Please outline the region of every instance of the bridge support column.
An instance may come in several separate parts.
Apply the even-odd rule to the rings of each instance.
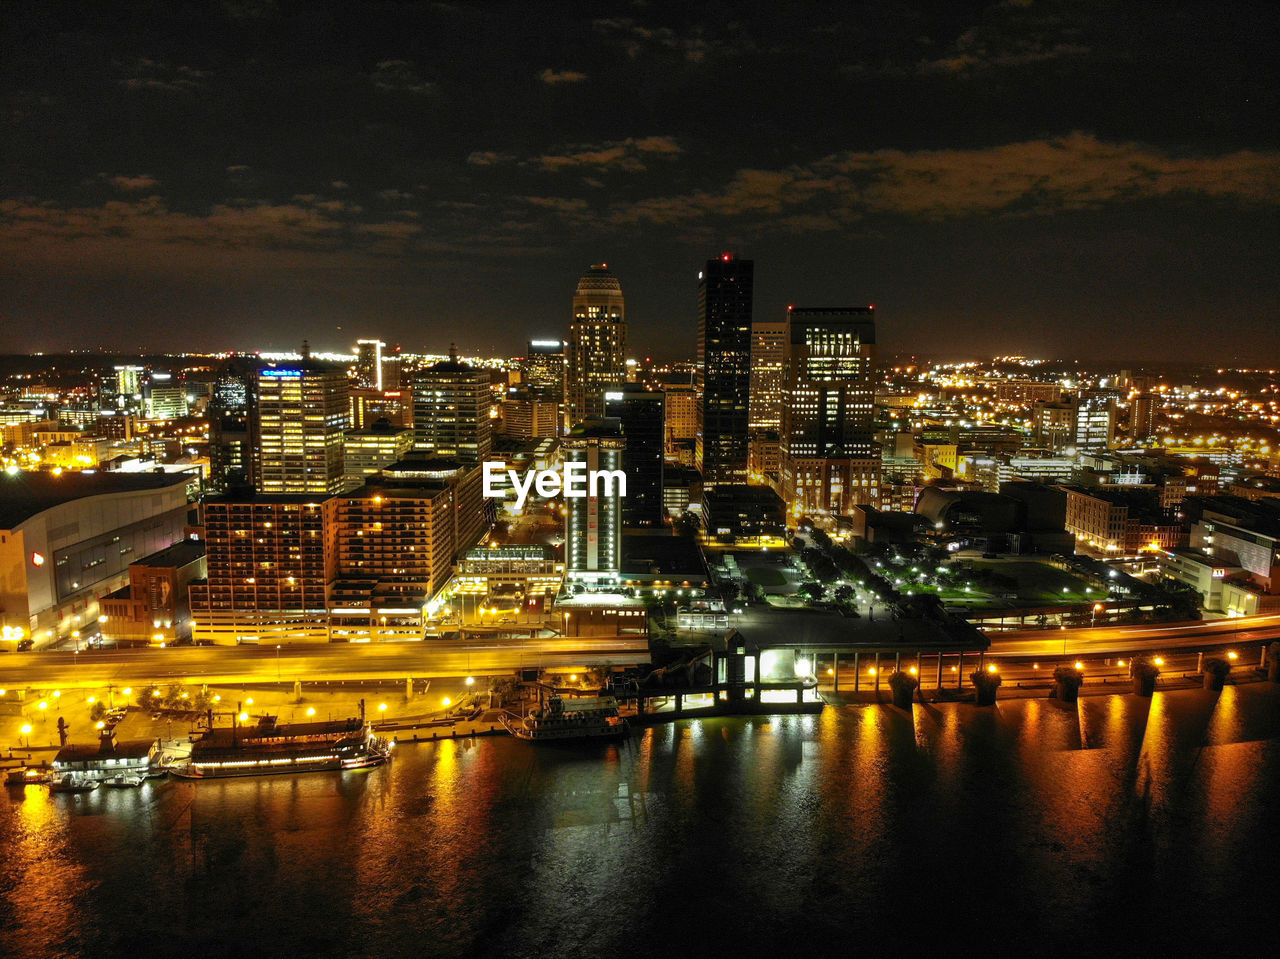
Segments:
[[[300,680],[295,680],[293,692],[294,696],[294,702],[297,703],[302,701],[302,685]]]
[[[833,688],[835,692],[839,692],[839,652],[833,652]],[[1265,660],[1265,648],[1264,650],[1264,662]]]
[[[854,657],[854,689],[855,693],[859,691],[860,685],[860,652],[855,650]]]
[[[958,654],[957,677],[956,688],[958,689],[962,688],[964,663],[964,652],[962,649]]]
[[[880,685],[881,673],[880,662],[881,664],[881,655],[879,651],[876,651],[875,658],[874,691],[878,694]]]

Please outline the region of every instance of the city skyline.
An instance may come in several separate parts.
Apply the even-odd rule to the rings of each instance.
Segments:
[[[1275,329],[1280,157],[1273,118],[1280,86],[1266,41],[1278,14],[1263,4],[1168,4],[1149,17],[1099,4],[1019,3],[904,7],[884,14],[820,6],[751,10],[625,8],[612,18],[584,5],[558,5],[512,40],[508,5],[419,5],[373,15],[340,5],[211,4],[124,18],[62,4],[10,13],[5,96],[8,149],[0,159],[0,351],[57,350],[69,341],[114,349],[286,349],[307,337],[322,351],[374,335],[412,351],[517,352],[526,338],[562,335],[563,297],[586,263],[610,262],[628,293],[634,354],[674,360],[689,350],[698,263],[725,250],[758,262],[756,319],[779,319],[788,304],[876,303],[884,351],[963,353],[978,339],[993,353],[1115,355],[1177,359],[1205,323],[1229,318],[1234,337],[1201,348],[1225,362],[1280,345]]]

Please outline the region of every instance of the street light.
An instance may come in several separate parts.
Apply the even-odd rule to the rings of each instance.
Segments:
[[[30,733],[34,730],[30,723],[27,724],[23,724],[20,731],[23,736],[27,737],[26,746],[25,748],[30,749],[29,740]]]

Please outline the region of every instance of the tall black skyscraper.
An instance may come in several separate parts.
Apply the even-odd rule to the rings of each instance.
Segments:
[[[745,483],[747,479],[752,317],[753,261],[739,259],[728,253],[708,262],[699,277],[698,298],[698,331],[696,384],[699,389],[696,458],[705,484]]]
[[[618,418],[626,444],[622,457],[623,468],[627,476],[627,494],[622,503],[622,519],[624,527],[661,526],[664,515],[663,499],[665,427],[665,397],[662,391],[647,391],[639,383],[623,383],[604,391],[606,418]]]

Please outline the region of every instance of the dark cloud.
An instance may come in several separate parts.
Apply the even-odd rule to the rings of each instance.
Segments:
[[[611,17],[585,1],[539,5],[536,17],[518,1],[382,4],[251,2],[99,5],[51,2],[6,10],[5,80],[0,97],[0,349],[20,349],[43,334],[55,314],[63,336],[107,340],[100,317],[127,315],[127,330],[173,347],[192,329],[169,321],[199,306],[229,346],[251,346],[276,317],[368,315],[388,338],[458,338],[515,350],[529,328],[563,318],[576,272],[601,258],[617,264],[636,318],[635,343],[685,353],[697,261],[725,245],[757,258],[761,314],[793,299],[876,300],[901,336],[923,330],[939,346],[969,345],[973,330],[945,320],[961,301],[1028,324],[1025,336],[1053,339],[1036,311],[1049,300],[1081,318],[1106,300],[1109,314],[1074,341],[1175,345],[1193,326],[1189,302],[1230,313],[1248,344],[1280,349],[1274,274],[1280,182],[1280,71],[1270,39],[1280,27],[1275,5],[1247,0],[1220,6],[1174,0],[1158,9],[1096,0],[957,0],[951,3],[628,4]],[[388,306],[379,313],[334,289],[336,275]],[[219,303],[241,305],[215,323]]]

